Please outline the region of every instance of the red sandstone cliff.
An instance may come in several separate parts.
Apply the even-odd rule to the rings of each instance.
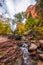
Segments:
[[[38,17],[37,16],[36,5],[29,5],[31,6],[27,7],[26,14],[27,19],[30,15],[34,18]]]

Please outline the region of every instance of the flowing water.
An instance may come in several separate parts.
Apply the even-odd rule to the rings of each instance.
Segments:
[[[20,47],[23,53],[23,57],[22,55],[23,60],[22,65],[31,65],[30,58],[28,50],[28,44],[23,43],[22,47]]]
[[[28,48],[29,44],[27,43],[23,43],[20,47],[21,51],[23,52],[22,56],[17,59],[14,65],[37,65],[37,61],[35,60],[33,60],[33,57],[32,59],[28,50]],[[35,56],[35,58],[36,58],[36,57]]]

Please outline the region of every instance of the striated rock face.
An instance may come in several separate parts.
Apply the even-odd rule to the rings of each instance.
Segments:
[[[27,19],[30,15],[34,18],[38,17],[37,16],[36,5],[29,5],[31,6],[27,7],[26,14]]]
[[[12,41],[12,40],[7,41],[9,40],[5,41],[5,40],[3,42],[0,42],[0,65],[4,64],[3,65],[9,63],[11,64],[12,62],[15,61],[15,59],[16,59],[23,54],[22,53],[20,49],[17,44],[15,44],[15,41]],[[1,41],[2,41],[3,38],[1,38]],[[5,63],[3,64],[3,63]],[[5,39],[5,38],[4,38]]]

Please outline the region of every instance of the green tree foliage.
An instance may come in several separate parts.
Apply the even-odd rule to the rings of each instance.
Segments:
[[[21,22],[22,23],[17,23],[17,34],[20,35],[21,35],[26,31],[25,24]]]
[[[6,24],[4,24],[4,27],[3,34],[10,34],[11,32],[10,25]]]
[[[15,16],[18,20],[18,22],[20,22],[22,17],[20,13],[16,14]]]
[[[35,19],[31,17],[29,17],[26,22],[25,27],[26,25],[27,30],[30,29],[34,28],[34,26],[38,26],[36,25],[40,22],[39,21],[38,19]]]
[[[43,0],[37,0],[35,1],[40,4],[39,5],[41,8],[43,5]]]
[[[36,6],[36,8],[38,12],[38,19],[39,19],[39,23],[37,28],[36,31],[38,32],[38,34],[42,35],[40,37],[42,37],[43,36],[43,0],[37,0],[37,3],[38,5]],[[38,30],[38,31],[37,31]]]
[[[25,12],[20,12],[22,13],[15,14],[14,17],[15,17],[17,22],[22,22],[22,21],[25,17]]]
[[[11,32],[10,25],[9,24],[5,24],[4,21],[0,21],[0,34],[10,34]]]
[[[0,21],[0,34],[2,34],[4,29],[3,21]]]
[[[37,4],[38,4],[36,7],[36,8],[38,12],[38,17],[41,22],[43,21],[43,0],[37,0]]]

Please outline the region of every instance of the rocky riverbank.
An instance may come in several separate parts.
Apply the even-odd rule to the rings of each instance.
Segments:
[[[23,45],[25,43],[28,47],[25,48],[27,49],[29,54],[28,55],[29,58],[28,58],[28,62],[31,62],[30,65],[43,65],[43,62],[42,61],[43,61],[43,40],[36,41],[36,40],[21,40],[21,41],[20,40],[15,40],[15,39],[8,39],[8,37],[0,37],[0,65],[12,65],[13,64],[13,65],[23,65],[23,62],[24,60],[23,60],[23,52],[22,52],[22,49],[20,47],[23,47],[24,49],[25,45]],[[20,41],[19,43],[18,41]],[[21,41],[23,41],[22,43]],[[27,51],[26,54],[27,54]],[[25,51],[26,51],[26,50]]]
[[[17,44],[14,44],[16,43],[7,38],[1,37],[0,38],[0,65],[4,65],[8,64],[9,65],[13,63],[11,62],[15,63],[14,62],[18,57],[22,55],[22,53],[20,49]]]

